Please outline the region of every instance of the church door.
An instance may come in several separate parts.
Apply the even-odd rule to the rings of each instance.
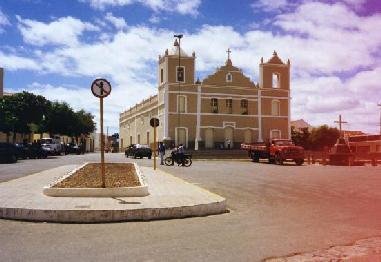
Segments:
[[[184,128],[178,128],[177,131],[177,145],[183,144],[185,148],[186,146],[187,148],[187,141],[186,137],[187,139],[186,129]]]
[[[205,148],[214,148],[214,142],[213,133],[213,129],[209,128],[205,130]]]
[[[233,148],[233,128],[231,127],[226,127],[225,130],[225,140],[224,147],[227,148]]]

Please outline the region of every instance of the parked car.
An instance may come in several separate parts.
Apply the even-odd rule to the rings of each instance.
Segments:
[[[152,151],[149,145],[137,144],[131,144],[125,151],[125,156],[127,157],[132,156],[135,158],[141,158],[146,157],[149,159],[151,159],[152,155]]]
[[[65,147],[65,154],[77,154],[77,155],[81,154],[81,150],[80,146],[79,146],[76,144],[70,143],[72,144],[67,144]]]
[[[62,147],[59,138],[42,138],[40,141],[41,144],[43,148],[47,151],[49,155],[60,155],[62,151]]]
[[[51,153],[47,151],[47,150],[43,148],[41,144],[37,143],[33,143],[28,145],[28,156],[30,159],[43,158],[45,159]]]
[[[0,163],[13,163],[17,162],[17,149],[15,145],[10,143],[0,143]]]
[[[15,144],[16,148],[16,153],[17,159],[26,159],[28,157],[29,151],[27,145],[28,144]]]

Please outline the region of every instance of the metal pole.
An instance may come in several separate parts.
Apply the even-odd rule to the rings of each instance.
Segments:
[[[376,105],[380,107],[380,118],[379,123],[380,128],[379,132],[381,136],[381,103],[379,103]]]
[[[181,34],[177,35],[173,35],[178,39],[178,50],[179,48],[178,54],[179,58],[178,59],[178,70],[180,70],[181,62],[181,38],[184,36]],[[180,104],[178,100],[177,102],[177,107],[178,105],[177,112],[178,118],[177,123],[178,121],[177,125],[178,128],[180,127]],[[178,98],[176,99],[179,99],[180,91],[181,90],[180,86],[181,84],[178,78],[179,74],[178,73],[179,71],[176,72],[176,77],[178,81]],[[184,78],[185,70],[184,70],[183,74],[183,78]],[[174,141],[178,143],[179,139],[178,137],[178,141]],[[177,129],[175,127],[175,131],[179,129]]]
[[[154,156],[154,170],[156,170],[156,152],[157,148],[156,135],[156,121],[154,124],[154,148],[153,152]]]
[[[178,97],[179,101],[177,101],[178,107],[178,128],[181,128],[180,127],[180,102],[179,104],[180,100],[180,89],[181,91],[180,87],[181,83],[180,85],[180,79],[177,80],[179,80],[178,83]],[[179,50],[178,54],[179,52],[178,67],[180,71],[181,61],[181,51],[180,53],[181,47],[181,37],[178,37],[179,41]],[[177,135],[178,139],[177,144],[179,140],[179,138]],[[178,71],[177,73],[177,78],[178,76]],[[184,71],[183,74],[185,73]],[[180,129],[178,129],[176,129],[178,130]]]
[[[100,120],[101,138],[101,172],[102,184],[102,188],[105,188],[105,173],[104,156],[104,142],[103,125],[103,97],[100,97]]]

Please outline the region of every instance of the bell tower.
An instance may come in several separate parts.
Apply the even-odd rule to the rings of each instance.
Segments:
[[[272,58],[265,63],[263,62],[263,58],[261,58],[260,69],[260,79],[259,84],[260,88],[266,88],[283,89],[290,90],[290,60],[288,59],[286,64],[279,58],[276,51],[274,50]]]
[[[166,50],[163,56],[159,55],[158,72],[158,86],[168,83],[169,84],[177,83],[186,84],[194,84],[195,78],[195,59],[196,57],[194,51],[191,56],[187,55],[179,45],[176,39],[174,47],[170,50]]]

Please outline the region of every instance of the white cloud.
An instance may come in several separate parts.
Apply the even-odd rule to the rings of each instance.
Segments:
[[[154,15],[149,18],[149,22],[153,23],[154,24],[158,24],[161,20],[162,19],[158,16]]]
[[[90,23],[83,22],[80,20],[69,16],[60,18],[50,23],[45,23],[33,20],[27,19],[22,19],[20,16],[16,16],[18,22],[18,27],[24,39],[24,41],[32,45],[42,46],[47,44],[51,44],[73,46],[79,44],[79,36],[85,31],[96,31],[100,29]]]
[[[2,28],[5,26],[10,25],[10,23],[7,17],[2,11],[0,8],[0,33],[2,33],[4,29]]]
[[[88,2],[94,8],[103,10],[108,6],[125,6],[138,3],[143,5],[151,9],[156,12],[162,11],[171,12],[176,12],[185,15],[189,14],[192,15],[198,15],[198,8],[201,4],[201,0],[79,0],[83,2]]]
[[[269,12],[276,11],[278,12],[282,10],[283,9],[288,8],[291,4],[292,3],[287,0],[255,0],[251,5],[252,9],[253,7],[254,12],[259,12],[264,11]]]
[[[34,82],[28,86],[27,91],[36,94],[41,95],[52,101],[66,102],[76,110],[84,109],[87,111],[92,113],[95,117],[95,121],[99,124],[99,99],[93,96],[90,90],[90,85],[85,87],[77,86],[53,86],[53,85]],[[154,94],[156,90],[152,88],[152,86],[146,83],[132,83],[127,87],[112,83],[112,92],[108,97],[104,99],[104,127],[109,126],[111,132],[118,132],[119,113],[127,109],[127,105],[139,102],[136,96],[136,90],[138,90],[144,98]],[[22,90],[9,89],[9,92],[18,92]],[[99,126],[97,126],[97,127],[99,131]]]
[[[379,51],[381,46],[381,36],[375,33],[381,26],[381,15],[359,16],[343,4],[326,4],[314,2],[307,2],[292,10],[275,17],[271,23],[281,29],[280,33],[257,29],[241,33],[229,26],[217,26],[205,25],[192,33],[185,32],[181,44],[186,53],[196,52],[196,77],[211,73],[225,62],[227,48],[231,48],[233,64],[243,69],[246,74],[257,79],[260,58],[269,59],[274,49],[284,61],[291,58],[292,86],[292,119],[303,118],[315,125],[327,123],[332,125],[338,114],[349,117],[350,127],[375,133],[378,127],[374,125],[374,119],[378,119],[377,100],[381,91],[381,63]],[[174,32],[166,29],[159,29],[142,26],[128,26],[117,32],[108,28],[107,24],[100,24],[101,31],[97,32],[99,41],[86,44],[80,37],[84,30],[78,35],[72,37],[74,44],[58,45],[51,50],[37,49],[32,57],[23,59],[21,55],[6,56],[0,52],[0,62],[3,56],[14,69],[20,68],[50,72],[70,76],[84,76],[93,78],[102,76],[110,79],[114,87],[112,96],[107,99],[109,107],[107,116],[110,126],[118,126],[118,113],[149,95],[155,93],[157,56],[172,45]],[[66,93],[68,101],[72,97],[89,97],[88,86],[77,94],[71,89],[54,92],[54,86],[47,90],[40,83],[39,91],[59,94]],[[87,99],[72,99],[70,103],[86,108],[97,115],[97,110],[91,106]],[[78,24],[87,24],[79,19]],[[24,38],[28,44],[30,38]]]
[[[33,59],[20,56],[11,54],[4,54],[4,53],[0,51],[0,67],[2,67],[11,70],[17,70],[21,69],[34,70],[38,71],[41,69],[39,63]]]
[[[111,14],[113,13],[108,12],[106,15],[105,19],[115,26],[116,29],[122,30],[126,28],[127,26],[127,24],[124,18],[120,17],[116,17]]]

